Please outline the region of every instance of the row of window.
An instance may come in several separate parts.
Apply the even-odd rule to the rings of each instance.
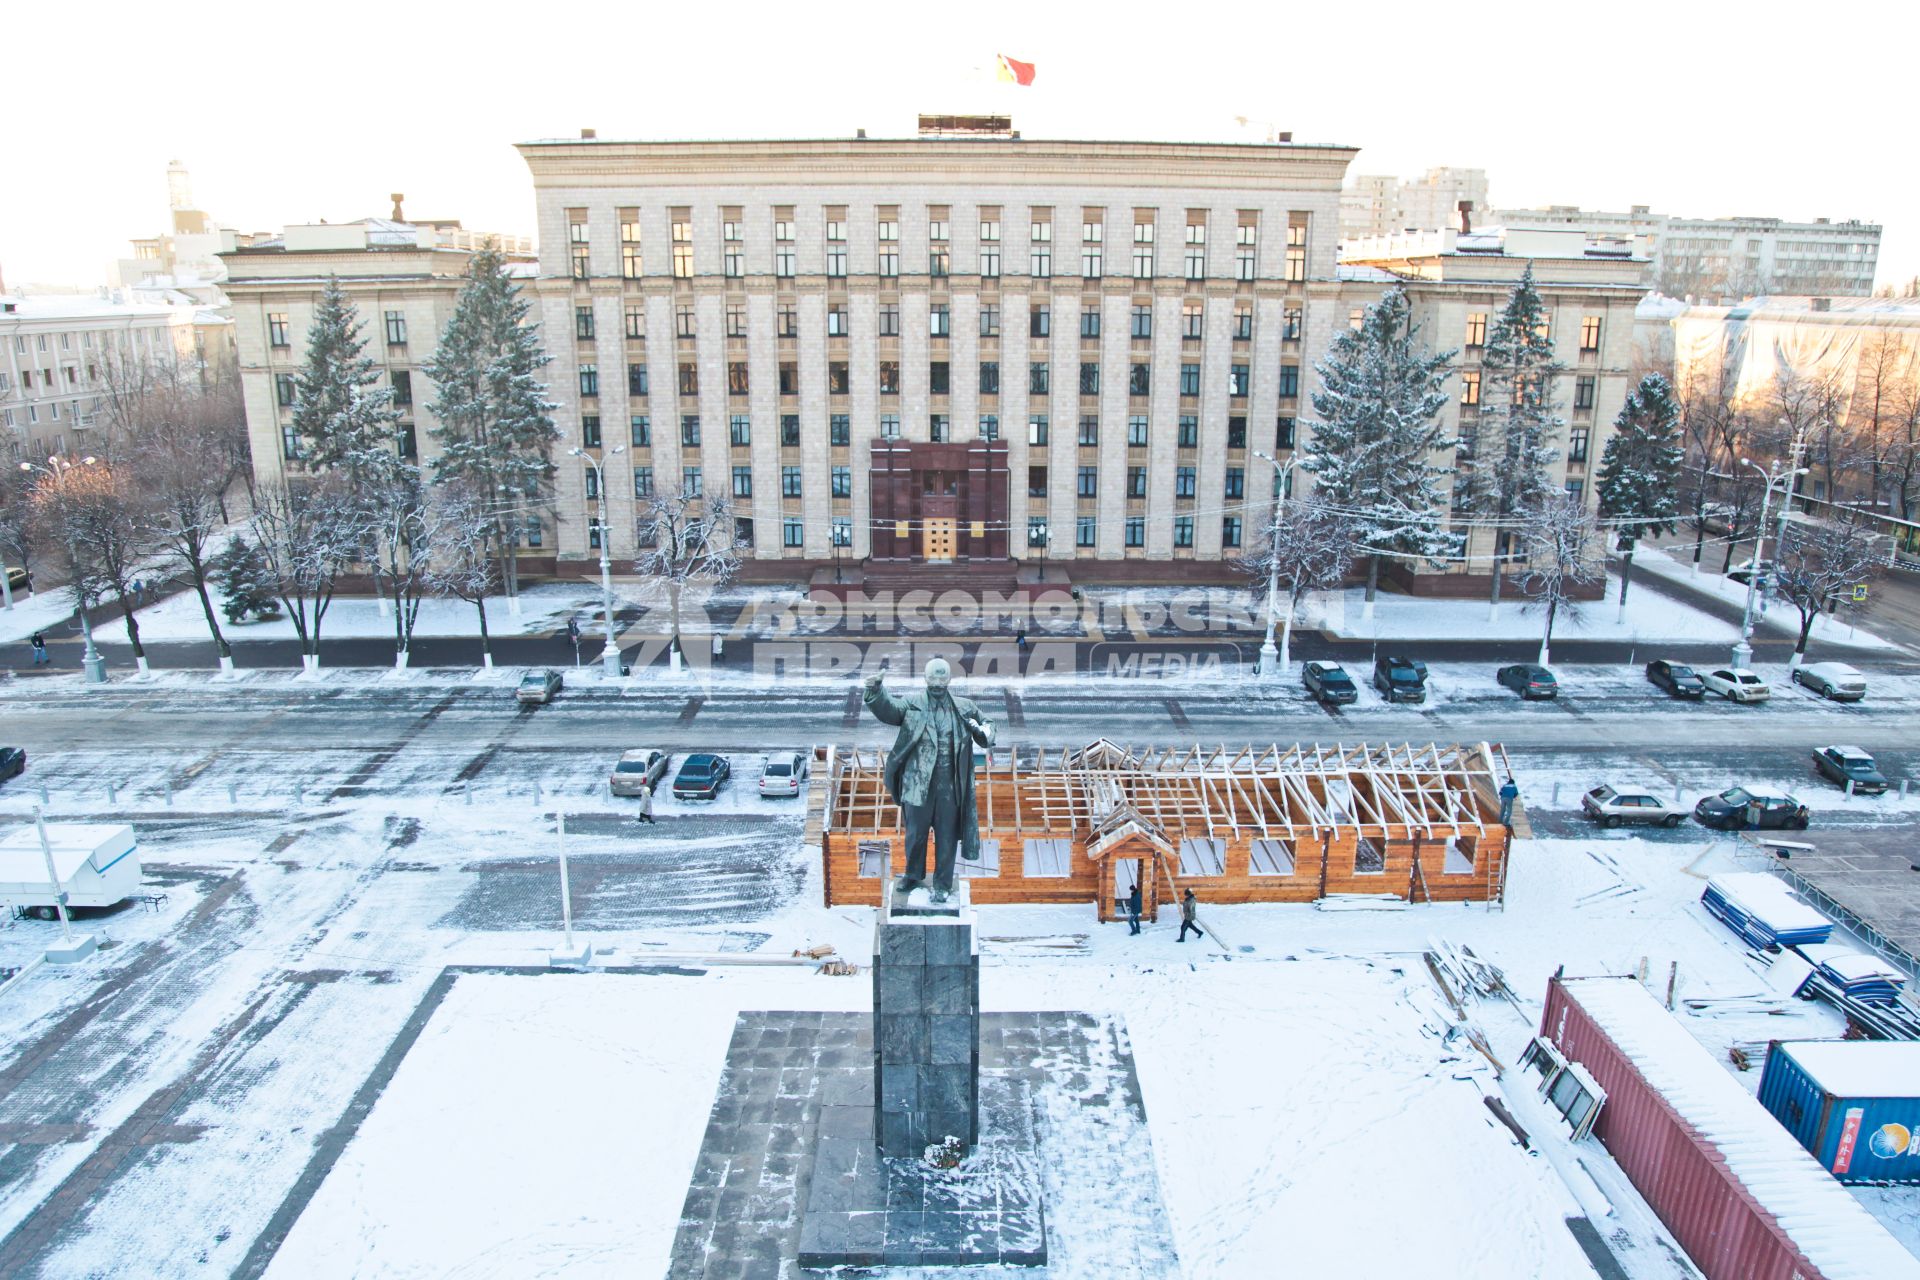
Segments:
[[[1464,347],[1473,350],[1484,348],[1487,338],[1489,317],[1487,313],[1469,313],[1466,318]],[[1581,320],[1579,351],[1584,354],[1597,353],[1600,346],[1601,316],[1583,316]],[[1549,336],[1550,328],[1544,322],[1541,327],[1541,337]],[[1356,326],[1361,312],[1357,310],[1352,314]]]
[[[1583,411],[1590,411],[1595,407],[1597,396],[1597,375],[1575,375],[1573,409]],[[1466,406],[1479,406],[1482,402],[1483,375],[1481,371],[1469,369],[1460,372],[1462,386],[1461,403]]]
[[[728,417],[728,443],[731,448],[751,447],[752,434],[751,416],[742,414]],[[1147,415],[1130,415],[1125,425],[1128,448],[1148,448],[1151,424]],[[635,448],[650,448],[654,442],[650,414],[631,414],[629,443]],[[1177,447],[1186,450],[1199,448],[1199,418],[1195,415],[1180,415],[1177,421]],[[801,448],[802,432],[800,414],[780,414],[779,437],[782,448]],[[851,446],[851,416],[835,413],[829,417],[829,447]],[[583,447],[602,448],[604,435],[600,414],[584,414],[581,418]],[[701,444],[701,416],[689,413],[680,417],[680,444],[689,449]],[[1226,448],[1234,450],[1247,448],[1248,433],[1246,416],[1236,415],[1228,418]],[[1296,423],[1293,415],[1280,415],[1275,422],[1274,448],[1293,449]],[[1028,423],[1028,444],[1045,447],[1051,442],[1048,416],[1032,414]],[[1087,414],[1079,419],[1077,445],[1091,448],[1099,444],[1099,417]],[[950,415],[930,414],[928,439],[936,444],[951,441]],[[999,415],[985,414],[978,417],[978,440],[992,441],[1000,439]],[[902,435],[900,415],[880,415],[879,434],[882,439],[898,439]]]
[[[408,328],[405,312],[387,309],[384,313],[384,328],[386,345],[390,347],[404,347],[408,345]],[[269,345],[275,348],[291,348],[291,331],[287,313],[271,313],[267,314]]]
[[[1053,275],[1054,227],[1051,208],[1029,210],[1027,275],[1045,279]],[[695,275],[692,209],[679,206],[669,211],[670,275],[685,280]],[[898,207],[882,205],[878,211],[872,274],[896,278],[900,273]],[[824,271],[827,276],[843,278],[850,274],[846,208],[828,207],[823,228]],[[1135,279],[1154,279],[1157,242],[1157,210],[1134,210],[1131,274]],[[1105,209],[1082,210],[1080,276],[1099,279],[1105,273]],[[776,277],[793,278],[797,272],[795,212],[790,206],[774,208],[772,268]],[[1188,210],[1181,268],[1186,279],[1206,279],[1208,210]],[[977,275],[991,279],[1001,274],[1001,221],[997,207],[979,210]],[[621,276],[637,279],[646,273],[638,208],[618,210]],[[741,208],[722,209],[722,275],[736,279],[746,274],[744,220]],[[951,259],[948,207],[929,207],[926,274],[937,278],[950,275]],[[1235,279],[1249,281],[1256,278],[1259,212],[1240,211],[1235,229],[1233,267]],[[587,209],[567,209],[570,275],[579,280],[591,276],[591,236]],[[1305,280],[1307,214],[1290,213],[1284,259],[1284,279]]]
[[[1151,362],[1130,362],[1125,383],[1129,397],[1147,397],[1151,391]],[[1041,361],[1028,364],[1028,394],[1042,396],[1053,394],[1052,363]],[[978,362],[977,391],[982,397],[1001,394],[1001,361]],[[750,393],[750,367],[747,361],[728,362],[725,385],[729,396],[744,396]],[[935,360],[927,365],[929,395],[950,395],[952,388],[951,363]],[[1101,378],[1099,361],[1083,361],[1077,365],[1077,391],[1082,396],[1099,395]],[[1229,365],[1227,384],[1229,398],[1244,399],[1250,394],[1251,368],[1246,362]],[[877,388],[880,395],[900,395],[900,362],[883,360],[877,364]],[[1201,364],[1183,362],[1179,368],[1179,396],[1195,398],[1201,394]],[[777,369],[777,391],[782,397],[801,394],[797,362],[781,362]],[[831,395],[850,394],[850,365],[838,361],[828,363],[827,392]],[[579,395],[586,399],[601,395],[597,363],[581,363],[577,372]],[[650,395],[650,370],[646,364],[628,364],[628,395]],[[685,361],[677,366],[679,395],[696,396],[699,392],[699,366]],[[1296,399],[1299,393],[1299,365],[1286,364],[1279,367],[1279,397]]]
[[[394,370],[389,373],[391,389],[391,404],[396,407],[410,407],[414,401],[410,370]],[[274,375],[276,403],[280,408],[293,408],[296,396],[296,377],[289,373],[279,373]]]
[[[1201,302],[1189,301],[1183,304],[1180,335],[1183,341],[1200,341],[1204,335],[1204,308]],[[742,340],[748,336],[748,310],[745,302],[728,302],[725,311],[725,337]],[[952,337],[952,311],[949,303],[937,302],[928,308],[929,336],[936,339]],[[1027,309],[1027,330],[1030,337],[1050,337],[1052,332],[1052,307],[1047,304],[1033,304]],[[1153,308],[1136,302],[1132,307],[1128,336],[1135,341],[1153,337]],[[776,312],[776,337],[796,340],[800,328],[797,304],[781,303]],[[900,337],[901,310],[898,303],[882,303],[877,311],[878,337]],[[1236,304],[1231,321],[1230,338],[1237,343],[1253,338],[1253,313],[1250,304]],[[827,310],[827,337],[846,338],[851,332],[849,308],[843,303],[834,303]],[[989,338],[1001,336],[1001,307],[986,303],[978,309],[978,335]],[[576,305],[574,336],[579,341],[593,341],[598,333],[593,307]],[[1103,312],[1092,305],[1080,311],[1079,337],[1094,340],[1102,336]],[[1303,334],[1303,310],[1291,306],[1282,312],[1281,341],[1298,342]],[[684,304],[675,310],[675,337],[688,340],[697,337],[695,308]],[[630,303],[625,312],[625,338],[638,340],[645,337],[644,307]],[[280,317],[282,333],[275,345],[284,345],[284,317]]]

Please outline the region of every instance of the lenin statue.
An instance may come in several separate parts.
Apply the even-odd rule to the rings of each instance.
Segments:
[[[883,774],[890,794],[901,808],[905,829],[906,870],[894,888],[903,897],[926,880],[926,843],[930,833],[934,841],[933,902],[944,902],[953,890],[957,853],[976,861],[979,855],[979,833],[974,797],[974,745],[991,746],[995,731],[973,702],[949,692],[951,673],[947,661],[934,657],[925,668],[926,693],[896,698],[885,692],[879,672],[866,677],[863,701],[879,722],[900,727]]]

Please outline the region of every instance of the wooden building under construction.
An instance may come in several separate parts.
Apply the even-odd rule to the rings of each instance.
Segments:
[[[980,861],[959,864],[975,904],[1094,902],[1102,920],[1112,919],[1139,877],[1148,915],[1191,888],[1208,904],[1307,902],[1339,894],[1390,895],[1412,901],[1502,901],[1506,876],[1509,832],[1499,821],[1498,789],[1509,769],[1499,747],[1478,745],[1126,748],[1104,739],[1077,750],[1023,748],[976,764],[975,794],[981,834]],[[901,814],[883,784],[884,751],[828,749],[817,762],[809,826],[822,854],[827,904],[879,905],[881,878],[905,869]]]

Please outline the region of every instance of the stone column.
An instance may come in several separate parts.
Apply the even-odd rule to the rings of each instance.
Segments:
[[[979,1055],[979,959],[974,944],[975,921],[965,880],[958,881],[953,898],[938,907],[896,900],[889,877],[877,919],[874,955],[875,1142],[887,1157],[914,1158],[949,1135],[960,1138],[970,1150],[978,1139]]]

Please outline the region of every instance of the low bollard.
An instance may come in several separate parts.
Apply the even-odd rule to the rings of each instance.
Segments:
[[[1676,805],[1681,802],[1683,793],[1681,784],[1676,783],[1674,789],[1674,801]]]
[[[165,803],[168,807],[172,807],[174,803],[174,786],[170,777],[165,782]]]
[[[230,782],[227,786],[228,797],[230,806],[237,806],[237,784]]]
[[[534,782],[534,791],[533,798],[536,808],[540,806],[542,802],[542,788],[539,782]]]
[[[1845,783],[1844,794],[1846,799],[1850,800],[1854,797],[1855,791],[1855,783],[1853,779],[1849,778]]]
[[[49,803],[48,789],[46,784],[43,782],[38,785],[38,791],[41,805],[44,809]]]
[[[1557,809],[1560,799],[1560,783],[1557,781],[1553,783],[1551,795],[1551,806]]]
[[[465,805],[470,807],[472,803],[472,797],[471,780],[463,780],[463,796]]]
[[[1903,801],[1907,798],[1908,794],[1909,781],[1906,779],[1902,779],[1900,785],[1899,796]]]
[[[294,798],[295,805],[300,805],[304,803],[304,784],[297,784],[295,789]]]
[[[108,792],[110,805],[117,805],[117,797],[118,785],[110,782],[106,784]]]

